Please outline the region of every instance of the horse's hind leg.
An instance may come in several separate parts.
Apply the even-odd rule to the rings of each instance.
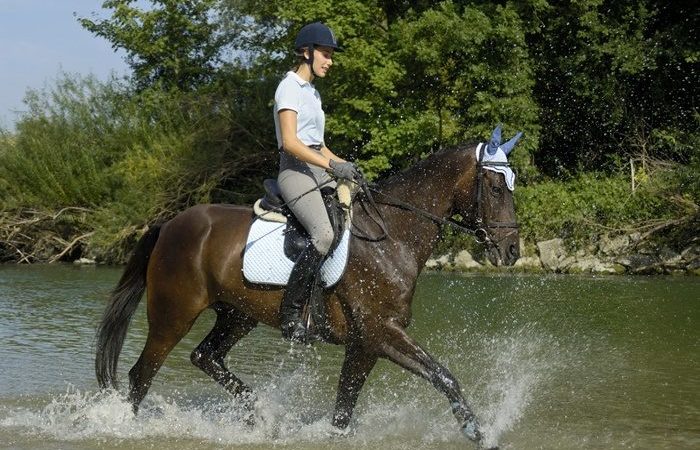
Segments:
[[[129,400],[132,404],[134,412],[138,411],[139,405],[150,388],[153,378],[174,346],[189,332],[198,314],[193,314],[184,316],[159,318],[156,322],[151,320],[151,315],[149,310],[149,329],[147,339],[139,359],[129,372],[130,383]]]
[[[459,384],[450,372],[442,366],[431,356],[402,329],[395,327],[387,328],[386,339],[380,347],[384,356],[405,369],[430,381],[436,389],[446,395],[452,407],[452,412],[459,422],[466,437],[475,442],[481,442],[482,436],[478,422],[475,416],[463,397]]]
[[[191,354],[191,362],[203,371],[236,397],[244,398],[248,407],[255,400],[251,389],[232,373],[228,369],[225,365],[224,358],[234,344],[258,325],[256,321],[227,304],[217,303],[213,307],[217,314],[217,318],[214,326],[210,332]]]

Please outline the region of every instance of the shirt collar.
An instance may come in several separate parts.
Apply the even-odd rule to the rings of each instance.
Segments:
[[[287,76],[291,77],[301,86],[307,85],[312,86],[310,82],[307,81],[300,77],[297,73],[293,71],[289,71],[288,73],[287,71]]]

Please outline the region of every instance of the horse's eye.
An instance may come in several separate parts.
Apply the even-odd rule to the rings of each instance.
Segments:
[[[491,189],[492,195],[497,196],[501,196],[503,192],[503,190],[501,187],[497,186],[492,186]]]

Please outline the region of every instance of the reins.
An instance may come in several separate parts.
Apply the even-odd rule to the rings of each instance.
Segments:
[[[448,226],[460,232],[473,235],[477,243],[494,245],[514,233],[513,231],[495,242],[491,237],[487,228],[510,228],[514,230],[518,230],[518,224],[514,222],[484,222],[483,217],[483,168],[488,167],[509,166],[508,162],[483,161],[486,146],[482,145],[477,164],[477,213],[475,221],[478,226],[474,228],[467,227],[454,220],[440,217],[404,201],[395,198],[378,189],[376,184],[370,185],[364,178],[357,183],[367,199],[370,206],[374,212],[374,216],[367,207],[365,202],[360,203],[371,219],[383,230],[379,236],[373,237],[363,232],[359,235],[357,226],[350,224],[356,229],[351,233],[356,237],[374,242],[382,240],[388,236],[388,230],[385,220],[374,199],[372,193],[380,195],[388,200],[379,203],[410,211],[437,224]]]
[[[371,218],[382,228],[382,235],[378,237],[361,236],[353,233],[354,236],[373,241],[378,241],[384,239],[388,234],[388,230],[385,223],[385,219],[377,207],[377,203],[373,198],[371,193],[373,192],[380,195],[388,200],[379,203],[409,211],[441,225],[447,225],[458,231],[465,233],[474,235],[478,243],[484,243],[488,238],[487,231],[483,228],[472,229],[464,226],[453,220],[440,217],[406,202],[395,198],[377,189],[375,184],[371,186],[366,182],[361,187],[370,204],[380,218],[379,222],[376,218]],[[479,238],[481,233],[483,233],[483,238]],[[362,202],[363,207],[366,205]]]
[[[361,239],[373,242],[377,242],[383,240],[388,236],[389,232],[383,215],[377,206],[377,204],[373,197],[372,192],[375,192],[383,195],[384,194],[374,188],[370,187],[369,183],[363,178],[359,179],[361,180],[354,182],[360,187],[360,191],[365,195],[371,208],[374,212],[375,217],[368,207],[365,202],[361,201],[360,204],[367,214],[381,229],[381,235],[374,237],[362,232],[358,229],[351,219],[350,228],[352,235]]]
[[[371,185],[364,178],[358,182],[352,181],[360,187],[360,191],[366,196],[368,202],[359,202],[368,215],[381,229],[381,234],[378,236],[371,236],[363,232],[351,221],[350,225],[353,236],[373,242],[377,242],[386,238],[389,232],[383,215],[379,209],[372,193],[378,194],[388,199],[390,202],[378,202],[381,204],[392,206],[407,210],[441,225],[446,225],[461,232],[474,235],[477,243],[485,243],[489,241],[488,233],[486,229],[482,227],[474,229],[466,227],[453,220],[443,218],[403,201],[397,199],[384,193],[376,188],[376,184]],[[315,190],[319,190],[334,180],[330,180],[316,186],[286,202],[272,209],[259,214],[259,217],[263,217],[268,214],[281,211],[283,207],[287,206],[304,196]],[[366,207],[367,203],[371,206],[371,210]]]

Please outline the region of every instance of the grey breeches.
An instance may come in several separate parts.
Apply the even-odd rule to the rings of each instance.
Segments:
[[[322,186],[335,187],[336,183],[331,178],[323,169],[300,161],[290,155],[282,152],[280,156],[280,170],[277,180],[283,198],[297,219],[309,234],[312,242],[320,254],[326,255],[329,251],[333,241],[334,233],[319,189],[312,189],[330,180],[331,182]]]

